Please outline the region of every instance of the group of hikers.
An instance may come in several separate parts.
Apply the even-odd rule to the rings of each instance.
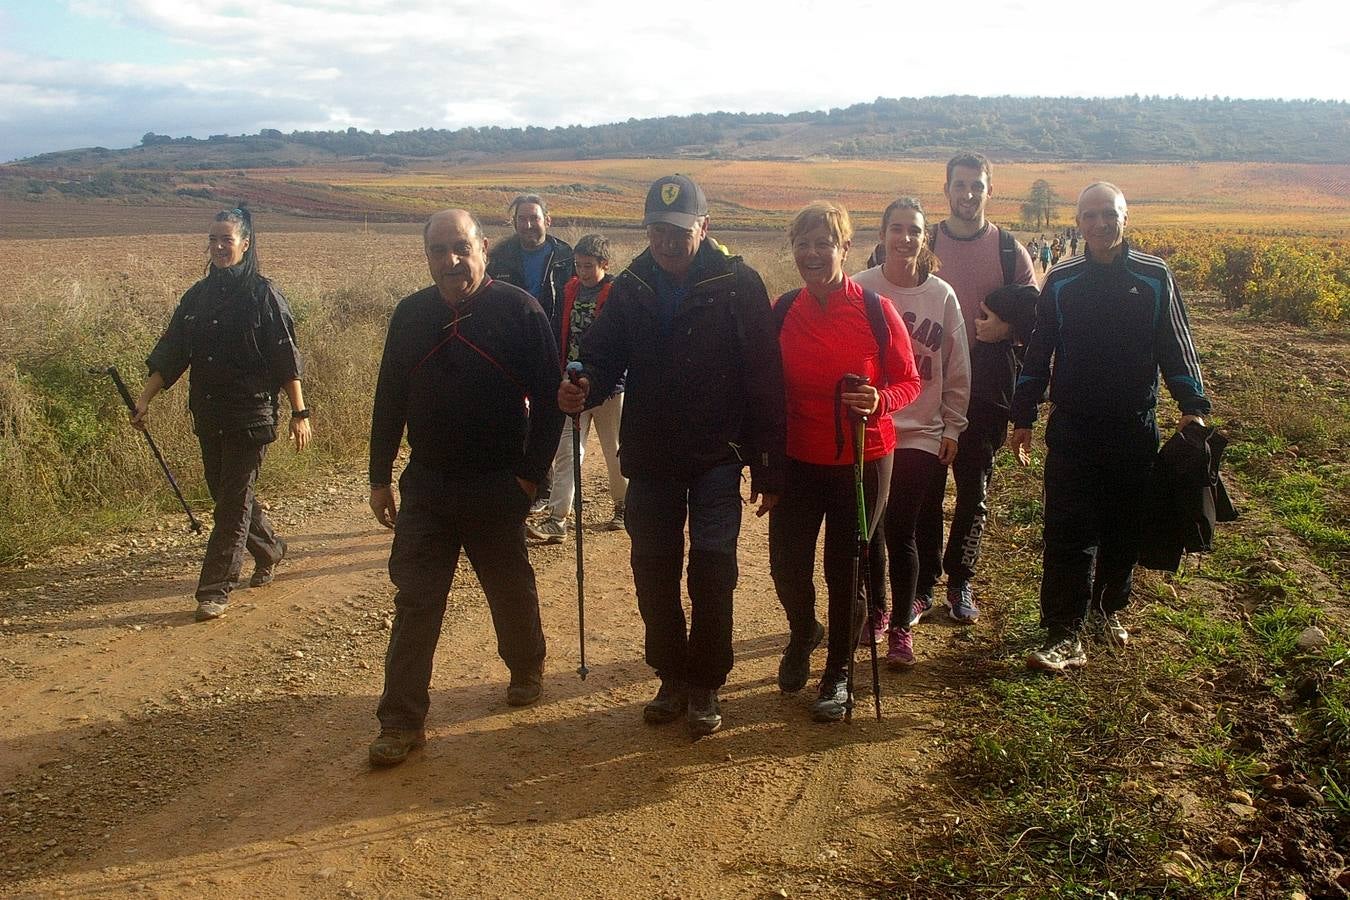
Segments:
[[[1029,463],[1033,423],[1047,398],[1042,615],[1046,641],[1026,659],[1031,668],[1060,672],[1086,664],[1082,635],[1123,646],[1131,636],[1122,622],[1145,521],[1146,484],[1156,451],[1159,372],[1182,413],[1179,429],[1210,412],[1183,303],[1167,265],[1125,241],[1126,199],[1118,187],[1100,181],[1082,189],[1075,218],[1086,252],[1052,268],[1038,290],[1028,250],[985,217],[993,191],[990,161],[975,152],[951,158],[943,187],[950,214],[935,224],[915,197],[899,197],[885,209],[868,268],[851,277],[844,269],[856,237],[849,213],[835,201],[811,202],[793,217],[787,237],[802,284],[772,301],[756,271],[710,236],[707,197],[688,175],[663,176],[650,186],[642,212],[648,247],[614,275],[608,241],[588,234],[573,248],[553,234],[545,200],[524,194],[509,206],[514,235],[491,248],[475,215],[456,208],[431,215],[422,232],[432,285],[399,301],[390,318],[374,399],[369,456],[370,507],[379,523],[394,530],[389,564],[395,607],[370,763],[393,766],[424,743],[433,658],[461,548],[482,584],[509,679],[506,701],[524,707],[541,697],[546,646],[526,537],[562,541],[576,484],[572,428],[598,427],[615,513],[605,527],[626,530],[647,661],[661,684],[641,715],[654,726],[683,718],[695,738],[722,727],[719,693],[733,667],[732,622],[744,469],[754,515],[769,515],[769,568],[790,632],[776,678],[784,693],[805,688],[818,644],[828,646],[811,716],[822,723],[844,719],[853,708],[852,660],[858,644],[884,645],[887,665],[902,670],[915,664],[914,627],[941,605],[958,624],[980,617],[974,589],[996,452],[1009,440],[1019,462]],[[247,553],[256,561],[250,585],[267,584],[287,551],[253,496],[254,479],[279,426],[278,392],[290,401],[290,434],[299,450],[311,440],[294,327],[285,299],[258,270],[256,236],[246,208],[219,212],[210,228],[208,275],[186,292],[151,357],[132,421],[143,428],[150,401],[191,367],[189,402],[216,511],[196,594],[199,621],[223,615]],[[826,626],[818,618],[814,575],[822,525]],[[944,548],[944,498],[949,469],[956,484],[955,506]],[[411,453],[394,490],[393,467],[405,435]]]

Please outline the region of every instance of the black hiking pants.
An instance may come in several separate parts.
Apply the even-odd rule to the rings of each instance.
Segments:
[[[1128,424],[1074,421],[1061,410],[1051,415],[1046,428],[1043,576],[1041,588],[1041,625],[1050,630],[1077,632],[1091,607],[1113,614],[1127,606],[1131,589],[1133,567],[1138,557],[1158,436],[1153,422]]]
[[[429,693],[434,655],[461,550],[466,553],[485,594],[496,634],[498,653],[512,673],[542,667],[545,649],[535,577],[526,549],[524,523],[531,502],[509,469],[491,473],[451,473],[413,462],[406,467],[399,480],[401,500],[389,563],[390,578],[396,588],[396,611],[385,662],[385,686],[376,712],[383,728],[421,729],[430,704]]]
[[[645,660],[662,680],[681,680],[696,688],[719,689],[725,682],[733,666],[732,630],[733,597],[738,578],[736,547],[741,524],[740,464],[720,465],[688,481],[640,476],[630,477],[625,512],[625,526],[631,541],[631,563],[639,610],[645,626]],[[681,570],[684,560],[684,539],[686,519],[689,533],[688,580],[690,615],[687,623],[681,598]]]
[[[861,560],[856,593],[850,595],[853,559],[857,546],[857,515],[853,465],[814,465],[788,458],[784,493],[770,514],[769,547],[772,579],[793,636],[810,636],[815,628],[816,589],[814,579],[817,542],[823,520],[825,529],[823,563],[828,602],[827,673],[842,674],[866,624],[865,581],[869,576],[868,560]],[[864,495],[869,508],[877,501],[879,461],[864,463]],[[882,528],[876,528],[868,548],[868,559],[879,556],[883,542]]]
[[[968,426],[958,440],[958,451],[951,468],[956,488],[956,501],[943,563],[949,591],[964,584],[974,577],[987,521],[987,497],[996,453],[1005,441],[1009,419],[1007,411],[991,404],[972,399],[968,411]],[[921,569],[917,587],[922,594],[931,591],[937,580],[938,572]]]
[[[207,486],[214,503],[213,523],[196,591],[198,602],[226,602],[235,583],[239,581],[245,549],[260,567],[269,565],[280,559],[282,545],[254,495],[254,485],[269,442],[275,435],[274,429],[263,429],[220,431],[198,435]]]

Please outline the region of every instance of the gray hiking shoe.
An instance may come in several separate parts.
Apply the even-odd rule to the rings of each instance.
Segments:
[[[614,511],[611,520],[604,526],[607,531],[621,531],[625,530],[625,503],[619,502],[614,504]]]
[[[1099,610],[1094,610],[1089,616],[1089,628],[1096,639],[1107,645],[1116,647],[1123,648],[1129,643],[1130,635],[1116,613],[1109,613]]]
[[[414,729],[382,728],[378,736],[369,746],[369,760],[372,766],[390,766],[402,763],[412,750],[424,746],[426,740],[424,729]]]
[[[1027,666],[1032,669],[1059,673],[1074,668],[1080,668],[1086,665],[1087,659],[1082,643],[1076,634],[1065,632],[1052,632],[1042,647],[1027,656]]]
[[[979,611],[974,601],[973,588],[969,581],[954,587],[949,585],[947,593],[947,598],[950,618],[960,624],[972,624],[976,622],[979,615]]]
[[[822,678],[818,691],[818,697],[811,707],[812,720],[825,723],[834,722],[844,719],[847,711],[848,694],[846,674],[827,672]]]
[[[227,604],[225,601],[199,601],[195,614],[195,620],[198,622],[205,622],[220,618],[226,612]]]
[[[286,558],[288,546],[285,540],[279,538],[280,554],[276,560],[270,564],[257,566],[249,582],[249,587],[256,588],[268,585],[274,580],[276,567]]]
[[[567,529],[565,521],[561,521],[550,518],[538,523],[526,523],[526,530],[532,538],[548,544],[559,544],[565,540]]]

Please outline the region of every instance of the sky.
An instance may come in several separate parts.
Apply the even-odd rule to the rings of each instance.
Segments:
[[[174,137],[356,127],[360,130],[585,124],[712,111],[785,112],[841,107],[877,98],[946,95],[1090,96],[1151,95],[1350,99],[1350,41],[1340,0],[1133,0],[1126,4],[1033,0],[1000,3],[854,0],[780,0],[776,2],[583,0],[534,4],[488,0],[0,0],[0,162],[64,148],[135,146],[147,131]]]

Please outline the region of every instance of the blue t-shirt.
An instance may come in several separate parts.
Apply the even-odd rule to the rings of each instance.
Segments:
[[[685,281],[681,282],[658,266],[655,290],[662,337],[669,336],[672,330],[674,317],[679,306],[690,294],[689,284],[692,283],[692,271],[687,274]]]
[[[546,263],[551,252],[551,248],[547,241],[535,250],[523,250],[523,276],[526,290],[537,299],[543,300],[541,292],[544,281]]]

